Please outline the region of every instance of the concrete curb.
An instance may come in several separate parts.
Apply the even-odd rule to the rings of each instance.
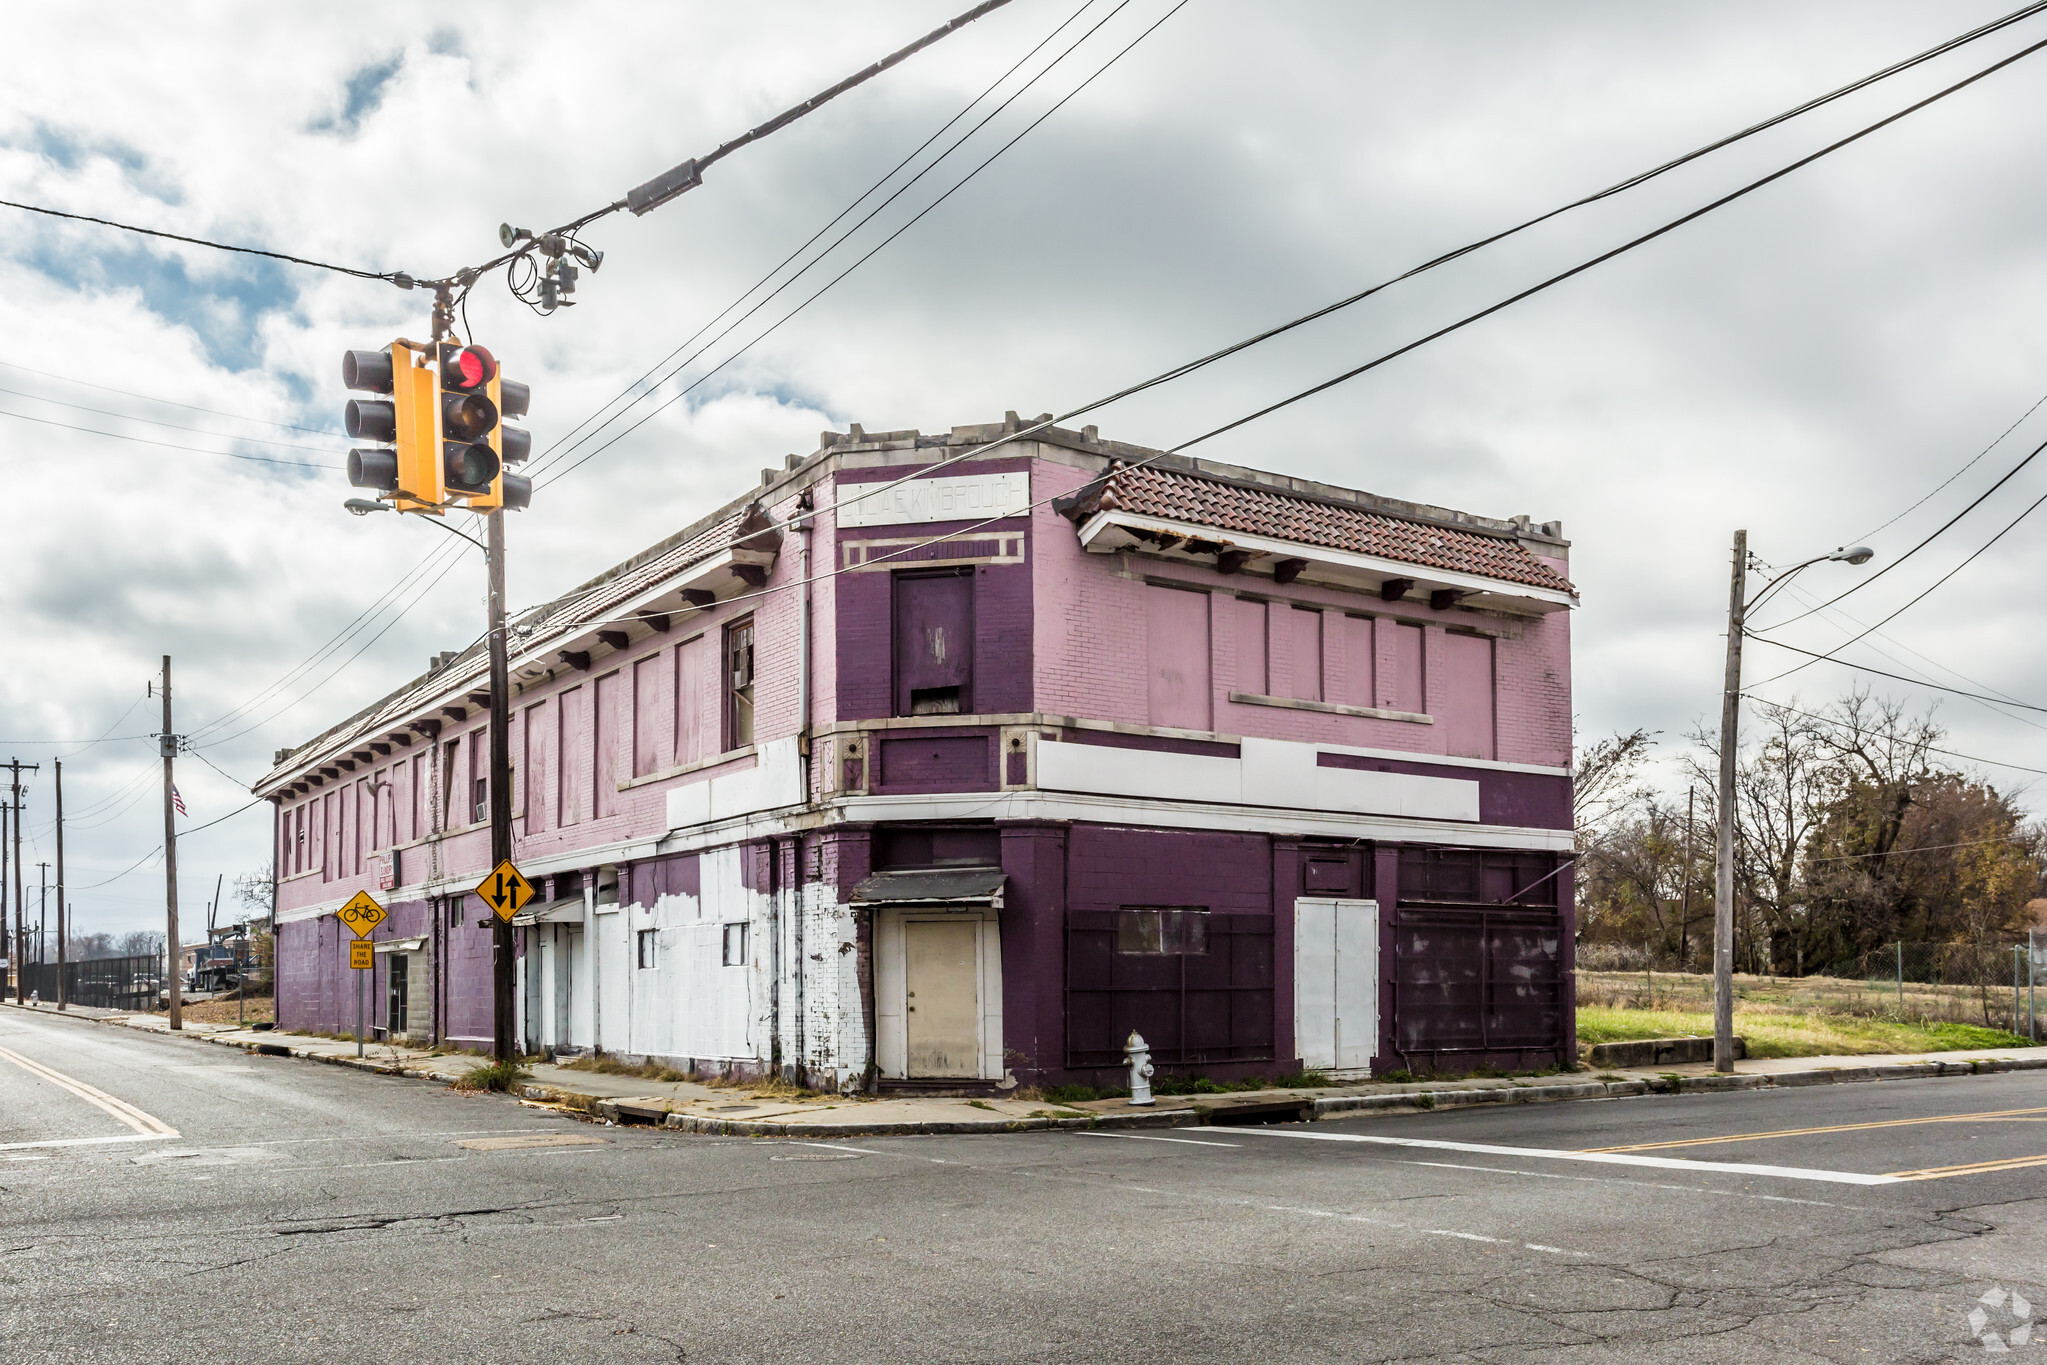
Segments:
[[[2047,1048],[2038,1056],[1902,1063],[1732,1075],[1662,1076],[1606,1082],[1513,1083],[1480,1087],[1455,1085],[1366,1095],[1316,1096],[1310,1092],[1208,1096],[1185,1107],[1088,1113],[1080,1117],[1049,1116],[1018,1119],[818,1122],[730,1119],[674,1112],[667,1101],[589,1095],[552,1085],[524,1084],[511,1092],[515,1097],[563,1105],[616,1123],[658,1126],[684,1133],[718,1136],[840,1139],[857,1137],[977,1134],[1096,1129],[1161,1129],[1209,1125],[1237,1114],[1298,1108],[1303,1118],[1317,1121],[1378,1113],[1421,1113],[1481,1106],[1706,1093],[2047,1070]],[[380,1075],[449,1084],[476,1062],[463,1057],[452,1070],[320,1052],[279,1041],[253,1042],[194,1032],[180,1035],[257,1055],[282,1056],[347,1067]],[[125,1027],[126,1015],[97,1018],[70,1015],[91,1022]],[[1,1000],[5,1009],[23,1008]]]

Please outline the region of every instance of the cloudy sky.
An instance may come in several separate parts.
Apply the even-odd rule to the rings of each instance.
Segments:
[[[1068,408],[1664,161],[1996,17],[2011,4],[1270,3],[1021,0],[712,170],[702,187],[644,218],[612,217],[586,233],[608,256],[569,309],[542,319],[487,280],[468,305],[473,331],[533,386],[536,447],[549,447],[687,340],[1063,24],[1060,34],[912,164],[921,167],[1011,93],[1018,98],[817,267],[675,377],[662,399],[730,357],[1100,70],[1100,76],[874,257],[654,419],[553,483],[511,524],[513,603],[539,602],[721,503],[827,427],[926,428]],[[1580,735],[1648,726],[1671,746],[1718,703],[1730,533],[1778,565],[1864,539],[1880,553],[1867,570],[1821,564],[1799,579],[1800,611],[1900,555],[2047,439],[2043,351],[2043,53],[1625,257],[1202,449],[1202,454],[1478,512],[1563,520],[1584,605],[1574,621]],[[426,298],[388,285],[0,209],[0,462],[9,492],[0,584],[0,755],[43,764],[28,786],[28,864],[52,858],[50,759],[65,757],[69,876],[81,931],[162,925],[152,673],[174,654],[177,725],[201,747],[178,765],[193,827],[231,815],[270,759],[480,633],[481,560],[417,520],[343,513],[340,354],[426,331]],[[10,77],[0,85],[0,197],[379,271],[439,274],[493,254],[500,220],[541,228],[599,206],[910,40],[961,3],[496,7],[468,28],[436,6],[38,6],[10,15]],[[1444,268],[1202,374],[1088,418],[1117,439],[1169,446],[1388,350],[1615,246],[2047,36],[2044,15],[1630,192]],[[2033,601],[2044,554],[2029,521],[1845,658],[1892,672],[2047,705]],[[1918,594],[2047,492],[2047,459],[1896,571],[1780,638],[1824,651]],[[264,865],[270,817],[258,806],[180,841],[186,924],[226,877]],[[2047,770],[2047,716],[1950,696],[1938,703],[1956,751]],[[1809,705],[1838,694],[1856,675],[1824,663],[1761,689]],[[1764,680],[1800,657],[1756,645],[1747,677]],[[1940,693],[1876,679],[1919,705]]]

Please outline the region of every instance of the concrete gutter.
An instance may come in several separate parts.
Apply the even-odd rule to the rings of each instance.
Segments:
[[[1133,1109],[1120,1099],[1074,1103],[929,1097],[872,1100],[853,1096],[740,1101],[741,1093],[685,1082],[662,1083],[537,1065],[535,1079],[510,1093],[616,1123],[658,1126],[686,1133],[720,1136],[829,1139],[932,1134],[988,1134],[1077,1129],[1155,1129],[1284,1121],[1314,1121],[1383,1113],[1424,1113],[1471,1107],[1982,1075],[2047,1069],[2047,1047],[1924,1054],[1749,1061],[1734,1075],[1720,1075],[1701,1065],[1652,1073],[1606,1073],[1599,1079],[1462,1078],[1437,1082],[1387,1083],[1160,1097],[1155,1107]],[[355,1058],[354,1042],[188,1023],[183,1036],[252,1053],[347,1066],[374,1074],[450,1084],[483,1059],[377,1044]],[[162,1017],[72,1010],[68,1017],[159,1033],[169,1032]],[[0,1007],[56,1015],[53,1005]],[[745,1117],[715,1111],[746,1110]]]

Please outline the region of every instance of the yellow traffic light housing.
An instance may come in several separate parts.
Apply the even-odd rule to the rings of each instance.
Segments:
[[[381,351],[351,351],[344,356],[343,377],[347,387],[388,397],[348,400],[345,424],[349,437],[385,444],[350,450],[348,477],[353,486],[373,488],[397,510],[441,514],[447,500],[439,454],[441,417],[434,370],[422,366],[427,349],[399,339]]]

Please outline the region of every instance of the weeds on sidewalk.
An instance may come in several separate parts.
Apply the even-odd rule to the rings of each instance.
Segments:
[[[666,1082],[677,1082],[691,1079],[687,1073],[650,1059],[635,1063],[627,1063],[612,1055],[600,1052],[593,1055],[556,1063],[561,1069]]]
[[[518,1062],[506,1061],[477,1065],[451,1082],[452,1089],[469,1092],[508,1092],[530,1078],[530,1073]]]

